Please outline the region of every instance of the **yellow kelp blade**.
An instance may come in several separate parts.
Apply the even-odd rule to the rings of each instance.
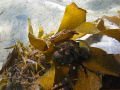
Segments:
[[[120,29],[107,29],[109,30],[102,31],[97,34],[104,34],[110,37],[112,37],[118,40],[119,42],[120,40]]]
[[[28,36],[30,44],[35,47],[41,51],[43,51],[46,45],[46,42],[40,39],[35,37],[33,34],[33,32],[30,19],[28,17],[28,25],[29,23],[28,27],[29,29]]]
[[[118,10],[119,17],[120,19],[120,10]]]
[[[42,27],[39,27],[38,39],[39,37],[40,39],[43,35],[44,31]]]
[[[33,31],[30,18],[28,18],[28,27],[29,25],[28,29],[31,34],[33,34]]]
[[[95,34],[99,32],[100,32],[100,31],[94,23],[90,22],[85,22],[83,23],[79,26],[76,28],[76,30],[82,33],[91,34]]]
[[[73,40],[77,40],[75,39],[80,38],[84,36],[85,35],[87,34],[85,33],[78,32],[78,34],[76,34],[70,39]]]
[[[75,34],[72,39],[73,40],[77,40],[75,39],[80,38],[87,34],[95,34],[99,32],[100,32],[100,31],[94,23],[90,22],[83,22],[82,24],[78,26],[75,30],[78,31],[78,34]]]
[[[18,39],[16,39],[18,44],[20,44],[19,47],[20,49],[21,47],[21,50],[25,53],[27,53],[27,49],[25,48],[23,43]]]
[[[99,19],[101,20],[97,20],[99,21],[97,25],[97,28],[101,31],[106,30],[106,28],[104,24],[104,20],[103,19]]]
[[[55,35],[54,37],[50,38],[49,42],[57,43],[58,42],[62,40],[64,40],[72,38],[74,34],[79,34],[74,30],[64,30],[60,32]]]
[[[8,90],[6,88],[10,83],[9,79],[6,77],[6,79],[4,79],[0,80],[0,90],[6,90],[4,89]],[[5,78],[5,77],[4,76],[4,78]]]
[[[29,34],[28,35],[30,44],[38,49],[38,50],[43,51],[45,49],[46,43],[46,42],[40,39],[35,37],[34,35],[29,32]]]
[[[14,45],[9,47],[3,48],[6,49],[11,49],[15,47],[17,45]]]
[[[102,73],[103,74],[113,75],[116,76],[120,76],[120,60],[116,58],[113,54],[108,54],[104,51],[102,49],[91,47],[91,51],[90,58],[82,63],[84,66],[90,70]]]
[[[53,63],[51,67],[43,76],[40,76],[37,80],[36,82],[35,80],[35,83],[39,83],[45,90],[52,90],[53,84],[54,84],[55,72],[55,67]]]
[[[69,71],[70,67],[69,65],[65,64],[59,67],[56,67],[55,76],[55,84],[58,83],[64,79],[67,75]]]
[[[105,22],[109,22],[111,25],[118,26],[120,29],[120,18],[119,18],[116,16],[110,16],[112,17],[108,16],[105,15],[101,18],[105,20]]]
[[[61,23],[59,28],[58,31],[59,32],[62,30],[67,29],[65,30],[73,29],[80,25],[82,23],[86,21],[86,10],[79,8],[75,3],[71,3],[71,4],[66,6],[65,12]]]
[[[97,75],[94,73],[87,70],[86,69],[87,74],[85,74],[84,69],[81,67],[80,66],[78,73],[78,79],[76,83],[74,88],[76,88],[73,90],[99,90],[102,86],[102,75]]]
[[[8,68],[15,63],[15,60],[18,59],[19,53],[19,48],[16,44],[15,46],[10,54],[8,55],[7,60],[7,61],[0,71],[0,75],[1,74]]]

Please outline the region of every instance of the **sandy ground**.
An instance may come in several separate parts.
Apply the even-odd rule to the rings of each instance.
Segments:
[[[104,15],[110,15],[108,16],[117,15],[117,11],[120,10],[120,1],[118,0],[0,0],[0,67],[2,66],[3,62],[5,62],[7,56],[11,50],[6,50],[3,48],[8,47],[14,45],[16,42],[16,38],[19,39],[26,45],[28,44],[28,35],[27,37],[28,29],[28,25],[27,18],[31,18],[33,29],[36,35],[38,33],[39,27],[40,25],[45,31],[45,33],[49,33],[50,31],[58,29],[59,26],[63,16],[66,5],[71,4],[69,3],[74,2],[80,7],[87,10],[87,21],[93,21],[100,17]]]

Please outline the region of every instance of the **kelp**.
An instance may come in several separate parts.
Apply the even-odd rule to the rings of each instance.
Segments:
[[[60,26],[57,31],[55,30],[50,33],[51,34],[44,35],[44,31],[41,26],[39,29],[38,37],[35,36],[32,27],[30,18],[28,18],[28,36],[30,44],[30,45],[26,46],[20,41],[18,39],[16,45],[5,48],[6,49],[13,49],[11,53],[8,55],[7,62],[5,63],[0,71],[0,75],[1,79],[0,84],[0,90],[7,90],[5,89],[11,90],[15,89],[16,90],[56,90],[60,89],[67,90],[98,90],[103,87],[101,86],[104,84],[102,80],[105,74],[110,75],[118,77],[120,76],[120,54],[108,54],[103,50],[98,48],[92,47],[85,41],[80,39],[87,34],[91,34],[94,35],[99,34],[106,35],[120,41],[120,30],[118,29],[112,29],[105,25],[105,18],[111,23],[119,27],[119,23],[120,21],[119,17],[115,16],[111,17],[107,16],[104,16],[92,22],[85,22],[86,20],[86,10],[83,9],[78,7],[75,3],[71,3],[71,4],[66,6],[66,9],[62,20]]]
[[[78,79],[75,85],[75,90],[99,90],[102,86],[102,75],[98,75],[88,70],[86,70],[87,76],[84,72],[84,69],[81,67],[79,67],[78,74]]]
[[[81,24],[86,21],[86,10],[83,9],[78,7],[75,3],[71,3],[71,4],[66,6],[65,12],[62,20],[59,28],[58,31],[59,32],[64,29],[69,30],[70,29],[74,29]]]

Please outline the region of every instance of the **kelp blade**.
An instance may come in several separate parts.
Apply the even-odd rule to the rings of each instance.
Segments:
[[[29,28],[28,26],[29,32],[33,34],[33,31],[30,18],[28,18],[28,24]]]
[[[79,34],[74,30],[64,30],[58,33],[48,41],[51,42],[56,43],[61,41],[64,40],[72,38],[74,34]]]
[[[19,54],[19,50],[18,46],[15,45],[15,46],[12,51],[8,56],[7,61],[0,71],[0,74],[2,74],[4,70],[5,70],[15,63],[15,59],[18,59]]]
[[[116,76],[120,76],[120,68],[119,70],[120,66],[120,62],[119,64],[120,60],[116,58],[115,57],[113,54],[108,54],[104,51],[102,49],[91,47],[91,54],[89,59],[83,62],[83,65],[87,68],[93,71],[98,72],[104,74],[112,75]]]
[[[102,86],[102,82],[101,84],[102,80],[102,76],[101,75],[97,75],[94,73],[87,70],[85,71],[87,72],[85,75],[84,69],[80,66],[78,73],[78,79],[76,83],[74,88],[76,88],[73,90],[99,90]]]
[[[30,44],[35,47],[41,51],[43,51],[46,45],[46,42],[40,39],[35,37],[33,34],[33,32],[30,19],[28,19],[28,26],[29,24],[28,28],[29,28],[28,36]]]
[[[69,65],[65,64],[61,66],[59,67],[60,68],[56,67],[55,76],[55,84],[61,82],[67,75],[69,71],[70,67]]]
[[[97,25],[97,28],[101,31],[106,30],[106,28],[104,24],[104,20],[102,19],[96,21],[99,21]]]
[[[39,29],[38,38],[42,38],[44,31],[42,27],[39,27]]]
[[[106,35],[110,37],[112,37],[116,39],[120,42],[120,29],[107,29],[109,30],[102,31],[97,34],[102,34]]]
[[[37,79],[38,80],[34,82],[37,83],[38,83],[46,90],[51,90],[53,86],[54,82],[55,74],[55,67],[53,63],[51,67],[43,76],[41,76]]]
[[[78,7],[75,3],[71,3],[71,4],[66,6],[66,9],[62,20],[59,28],[58,31],[59,32],[62,30],[66,29],[67,30],[74,29],[82,23],[86,21],[86,10],[84,10]]]
[[[94,23],[89,22],[85,22],[83,23],[79,26],[76,28],[76,30],[82,33],[91,34],[95,34],[99,32],[100,32],[100,31]]]
[[[34,35],[29,32],[29,34],[28,35],[30,44],[38,49],[38,50],[43,51],[45,49],[46,43],[46,42],[40,39],[35,37]]]

